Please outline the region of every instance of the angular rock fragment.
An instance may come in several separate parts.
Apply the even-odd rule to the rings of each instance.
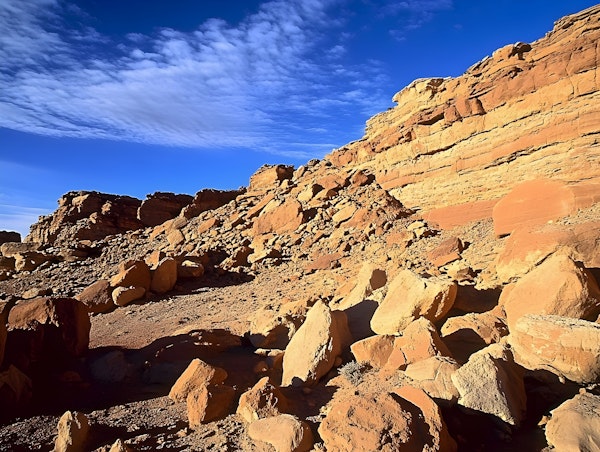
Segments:
[[[276,451],[297,452],[307,452],[311,450],[314,443],[314,439],[311,430],[307,423],[292,415],[286,414],[277,415],[277,416],[260,419],[253,422],[248,426],[248,436],[255,441],[265,442],[273,446]]]

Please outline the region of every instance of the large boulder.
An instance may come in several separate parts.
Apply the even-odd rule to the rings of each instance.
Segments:
[[[292,178],[294,171],[294,166],[281,165],[264,165],[255,172],[250,178],[249,190],[251,191],[272,189],[279,185],[283,180]]]
[[[224,369],[210,365],[197,358],[192,360],[186,369],[172,387],[169,393],[169,398],[176,402],[180,402],[185,401],[189,393],[195,389],[211,384],[216,385],[223,383],[228,375]]]
[[[415,362],[408,365],[403,373],[412,380],[412,385],[421,389],[426,392],[429,396],[437,400],[442,400],[451,403],[455,402],[458,398],[459,394],[451,378],[452,374],[461,366],[452,358],[441,356],[434,356],[427,359]]]
[[[294,199],[290,199],[279,206],[267,212],[263,212],[254,222],[253,231],[255,235],[271,233],[279,234],[283,234],[295,231],[299,226],[305,222],[305,214],[300,203]]]
[[[350,343],[346,315],[340,311],[332,311],[323,301],[318,301],[309,311],[303,324],[292,338],[285,351],[283,362],[282,386],[312,385],[331,370],[337,357],[341,355],[344,347]]]
[[[458,404],[469,409],[479,412],[488,413],[513,426],[518,426],[522,420],[526,409],[526,394],[521,370],[515,363],[510,350],[501,344],[493,344],[474,354],[470,357],[468,362],[452,374],[451,378],[460,395]]]
[[[386,364],[394,348],[394,343],[395,337],[390,335],[376,335],[354,342],[351,346],[351,351],[358,363],[366,363],[374,368],[381,368]]]
[[[119,267],[119,273],[111,278],[110,283],[112,287],[143,287],[147,293],[151,284],[151,274],[149,266],[142,260],[133,260],[131,261],[122,262]]]
[[[433,322],[440,320],[448,313],[454,303],[457,291],[457,286],[455,282],[439,278],[424,278],[409,270],[402,270],[390,284],[386,296],[375,312],[371,320],[371,329],[378,334],[387,334],[398,335],[413,321],[421,316]]]
[[[195,389],[190,392],[187,397],[187,411],[189,424],[191,428],[198,428],[201,424],[210,422],[224,418],[230,413],[235,396],[235,389],[229,386],[209,384]]]
[[[531,370],[545,370],[579,383],[596,383],[600,377],[600,324],[582,320],[550,315],[535,315],[529,314],[518,319],[508,338],[514,352],[515,360],[524,367]]]
[[[90,426],[87,416],[84,413],[67,411],[61,417],[58,423],[58,435],[55,441],[53,452],[80,452],[86,449],[86,444],[89,438]]]
[[[149,194],[146,199],[142,202],[137,212],[137,218],[142,222],[144,226],[151,227],[161,224],[175,217],[181,212],[182,208],[190,204],[193,199],[191,195],[156,192],[153,194]]]
[[[576,264],[570,257],[558,254],[549,258],[514,284],[505,288],[500,298],[499,303],[506,313],[509,329],[513,328],[517,320],[524,315],[528,314],[553,315],[590,320],[595,320],[600,312],[600,290],[596,281],[590,272]]]
[[[267,443],[274,447],[276,451],[287,452],[307,452],[311,450],[314,443],[314,439],[310,428],[306,422],[302,421],[296,417],[288,414],[282,414],[277,416],[260,419],[253,422],[248,426],[248,435],[252,440]]]
[[[80,294],[74,297],[85,305],[90,313],[101,313],[109,311],[115,307],[112,297],[112,289],[108,280],[100,280],[85,288]]]
[[[177,271],[178,267],[177,262],[174,258],[166,257],[160,261],[152,271],[152,277],[150,287],[150,291],[161,294],[169,291],[173,289],[177,281],[178,276]]]
[[[565,402],[551,412],[552,417],[546,425],[545,432],[548,443],[557,451],[600,451],[600,396],[587,393],[582,393]]]

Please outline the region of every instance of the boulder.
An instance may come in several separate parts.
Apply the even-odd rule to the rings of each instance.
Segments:
[[[441,329],[442,339],[451,351],[453,356],[461,362],[466,362],[471,354],[486,347],[488,345],[499,342],[503,336],[508,335],[508,329],[504,319],[492,311],[481,313],[471,313],[461,316],[447,318]]]
[[[409,270],[402,270],[390,284],[386,296],[375,312],[371,320],[371,329],[378,334],[389,334],[398,335],[414,320],[422,316],[433,322],[440,320],[448,313],[454,303],[457,291],[457,286],[455,282],[439,278],[424,278]]]
[[[6,326],[8,321],[9,313],[16,301],[8,302],[10,301],[0,301],[0,369],[2,366],[8,333],[7,327]]]
[[[264,165],[256,171],[250,178],[249,190],[251,191],[272,189],[276,187],[284,180],[292,178],[294,171],[294,167],[286,165]]]
[[[288,401],[278,388],[271,384],[268,377],[263,377],[250,389],[240,396],[239,402],[236,413],[249,423],[253,422],[257,420],[274,416],[287,412],[288,408]]]
[[[210,422],[221,419],[230,414],[232,405],[235,397],[235,389],[229,386],[208,384],[192,390],[187,397],[187,411],[189,424],[191,428],[198,428],[201,424]]]
[[[1,245],[7,242],[21,242],[21,237],[20,233],[13,231],[7,231],[4,230],[0,231],[0,245]]]
[[[118,287],[113,290],[111,294],[112,300],[115,306],[126,306],[134,301],[142,299],[146,295],[146,290],[142,287],[135,287],[132,286],[128,287]]]
[[[150,269],[144,260],[135,260],[133,261],[127,261],[120,264],[119,269],[119,273],[111,278],[110,283],[111,287],[141,287],[148,291],[151,284],[151,276]]]
[[[304,223],[306,219],[301,204],[297,201],[293,199],[288,199],[287,201],[270,211],[264,212],[255,219],[253,230],[254,235],[273,233],[278,234],[283,234],[295,231],[300,225]]]
[[[40,247],[39,243],[25,242],[19,242],[5,242],[0,245],[0,255],[5,257],[12,258],[19,254],[28,253],[38,251]]]
[[[177,259],[178,263],[177,272],[179,279],[193,279],[200,278],[204,275],[205,271],[205,267],[202,261],[205,260],[201,257],[195,256],[186,256],[183,258]]]
[[[191,203],[182,209],[181,216],[185,218],[190,219],[198,216],[202,213],[206,211],[217,209],[225,205],[234,200],[245,192],[244,188],[237,190],[231,190],[227,191],[211,189],[204,189],[196,193]]]
[[[502,293],[499,302],[506,314],[509,329],[513,328],[517,320],[524,315],[528,314],[553,315],[590,320],[595,320],[600,312],[600,290],[596,281],[591,273],[576,264],[570,257],[561,254],[551,256],[536,268],[520,279],[514,284],[505,288]]]
[[[432,436],[430,432],[430,427],[421,408],[395,393],[382,393],[364,394],[354,393],[347,396],[334,398],[327,413],[318,430],[326,449],[342,452],[379,451],[389,452],[396,451],[421,452],[425,450],[435,451],[439,449],[439,439]]]
[[[472,410],[492,415],[512,426],[518,426],[522,420],[526,409],[526,394],[521,370],[515,363],[511,351],[502,344],[493,344],[474,354],[469,358],[468,362],[452,374],[451,378],[460,395],[457,404]]]
[[[110,452],[133,452],[133,449],[125,443],[120,439],[117,439],[112,445],[109,451]]]
[[[409,324],[405,329],[402,336],[395,338],[391,353],[383,369],[385,373],[404,369],[410,364],[436,356],[450,356],[450,352],[440,338],[435,326],[425,318],[422,317]]]
[[[112,298],[112,289],[108,280],[100,280],[85,288],[82,292],[75,297],[75,298],[85,305],[90,313],[102,313],[107,312],[114,308],[115,304]]]
[[[413,381],[412,385],[421,389],[427,393],[431,398],[448,402],[453,403],[458,400],[459,394],[452,380],[451,376],[460,366],[454,359],[442,356],[434,356],[427,359],[415,362],[408,365],[403,373]]]
[[[224,369],[212,366],[197,358],[192,360],[186,369],[172,387],[169,393],[169,398],[175,402],[180,402],[184,401],[192,390],[205,386],[209,384],[218,385],[224,382],[228,375]]]
[[[351,351],[358,363],[366,363],[374,368],[381,368],[387,363],[388,359],[394,348],[394,343],[395,337],[388,335],[377,335],[357,341],[351,345]]]
[[[163,223],[175,217],[181,212],[182,208],[186,206],[192,202],[193,197],[185,194],[177,194],[160,192],[156,192],[147,196],[138,209],[137,213],[137,217],[145,227],[152,227]]]
[[[86,444],[88,440],[90,427],[89,422],[85,414],[78,412],[66,411],[61,417],[58,423],[58,435],[55,441],[53,452],[80,452],[86,450]]]
[[[509,343],[513,349],[515,360],[524,367],[531,370],[545,370],[579,383],[596,383],[600,377],[600,329],[600,324],[572,318],[548,315],[535,315],[529,314],[518,319],[508,338]]]
[[[339,309],[343,310],[356,305],[366,299],[376,290],[384,286],[387,282],[387,276],[385,271],[378,268],[369,262],[363,264],[356,278],[356,281],[354,287],[351,291],[339,304]]]
[[[551,418],[546,425],[545,433],[548,443],[557,451],[600,451],[600,396],[587,393],[581,393],[563,403],[551,412]]]
[[[18,253],[13,255],[15,262],[14,267],[16,271],[30,271],[34,270],[46,262],[52,261],[56,259],[54,256],[39,252],[35,251],[26,252]]]
[[[461,258],[461,253],[464,249],[462,241],[457,237],[452,237],[445,240],[438,245],[433,249],[427,253],[427,257],[432,264],[437,267],[441,267],[449,263]]]
[[[80,357],[88,349],[91,324],[87,309],[82,303],[72,298],[43,297],[31,300],[21,301],[10,310],[8,321],[9,337],[21,331],[25,336],[34,335],[42,338],[42,343],[26,341],[33,349],[28,350],[12,351],[24,357],[29,355],[34,361],[38,358],[56,360],[66,356]]]
[[[292,415],[286,414],[277,415],[277,416],[260,419],[253,422],[248,426],[248,436],[254,441],[267,443],[274,447],[277,452],[307,452],[311,450],[314,444],[314,440],[312,432],[307,423]]]
[[[318,301],[308,312],[304,323],[295,334],[286,348],[283,363],[283,369],[282,386],[313,385],[333,368],[336,358],[340,356],[344,347],[350,344],[346,315],[340,311],[333,311],[321,301]]]
[[[161,294],[169,291],[173,289],[177,281],[177,270],[178,266],[176,260],[169,257],[164,257],[152,271],[152,277],[150,287],[150,291]]]
[[[285,349],[289,343],[290,340],[304,321],[309,307],[309,302],[305,300],[295,301],[288,301],[282,300],[281,304],[275,306],[269,305],[259,309],[253,313],[249,319],[250,323],[249,336],[250,341],[254,347],[259,348]]]

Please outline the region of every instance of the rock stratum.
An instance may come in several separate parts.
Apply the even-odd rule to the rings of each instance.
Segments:
[[[70,192],[62,197],[54,214],[39,219],[23,242],[17,233],[0,233],[0,450],[209,450],[308,451],[597,450],[600,442],[597,425],[600,401],[600,89],[598,76],[600,11],[600,5],[557,21],[553,30],[536,42],[506,45],[456,78],[418,79],[393,97],[397,106],[368,120],[364,137],[304,166],[265,165],[251,177],[247,188],[231,191],[202,190],[194,196],[157,192],[143,200],[94,192]]]

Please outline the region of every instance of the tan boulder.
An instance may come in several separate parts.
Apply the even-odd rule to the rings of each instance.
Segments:
[[[268,377],[263,377],[250,389],[240,396],[239,402],[236,413],[242,417],[246,422],[250,423],[257,420],[274,416],[287,412],[288,408],[288,403],[286,398],[277,387],[271,384]]]
[[[66,411],[61,417],[58,423],[58,435],[55,441],[53,452],[81,452],[86,450],[86,444],[88,440],[90,427],[89,422],[85,414],[78,412]]]
[[[14,267],[16,271],[31,271],[37,268],[44,263],[54,260],[56,258],[54,256],[39,252],[35,251],[26,252],[20,253],[14,255],[15,262]]]
[[[304,321],[310,304],[307,300],[291,301],[286,302],[284,299],[279,305],[269,305],[261,308],[254,312],[250,317],[249,339],[253,346],[257,348],[262,348],[285,349],[289,343],[290,340]]]
[[[231,413],[231,409],[235,396],[235,389],[229,386],[209,384],[192,390],[187,397],[187,410],[189,425],[192,428],[197,428],[202,424],[222,419]]]
[[[133,452],[133,449],[125,443],[120,439],[117,439],[112,445],[109,451],[110,452]]]
[[[450,356],[450,352],[440,338],[436,328],[430,321],[422,317],[409,324],[404,330],[402,336],[395,338],[392,351],[384,367],[383,368],[384,372],[394,372],[398,370],[404,370],[409,364],[424,360],[436,356]]]
[[[250,178],[249,190],[252,191],[269,189],[274,188],[280,184],[284,180],[292,178],[294,171],[294,167],[286,165],[264,165],[255,172]]]
[[[0,255],[5,257],[12,258],[19,254],[31,252],[38,251],[40,247],[40,243],[26,242],[9,242],[11,241],[0,244]]]
[[[577,319],[550,315],[530,315],[519,318],[507,339],[513,349],[515,360],[524,367],[531,370],[547,370],[557,375],[579,383],[594,383],[600,378],[600,330],[600,324]]]
[[[486,347],[488,345],[499,342],[502,337],[508,335],[508,329],[504,319],[492,311],[481,313],[471,313],[461,316],[448,318],[444,323],[441,329],[441,333],[442,339],[454,356],[461,362],[466,362],[471,354]]]
[[[452,374],[451,378],[460,395],[458,404],[471,410],[490,414],[513,426],[518,426],[522,420],[526,409],[526,394],[521,370],[515,363],[511,351],[502,344],[493,344],[469,357],[469,361]]]
[[[413,403],[397,395],[385,393],[363,394],[354,393],[347,396],[335,398],[331,403],[328,413],[321,423],[318,431],[324,442],[326,450],[345,452],[358,452],[377,451],[388,452],[399,451],[416,452],[440,450],[436,445],[436,439],[430,434],[430,428],[420,408]]]
[[[421,389],[426,392],[429,396],[437,400],[443,400],[452,403],[458,400],[459,393],[451,379],[452,374],[461,366],[452,358],[441,356],[434,356],[427,359],[418,361],[407,366],[404,372],[413,382],[412,385]]]
[[[495,205],[493,210],[494,232],[499,236],[510,234],[514,230],[519,227],[530,227],[536,225],[541,225],[551,220],[555,220],[574,212],[579,208],[587,207],[600,199],[600,184],[594,187],[595,194],[590,195],[589,190],[582,190],[558,180],[542,179],[538,179],[525,182],[515,187]]]
[[[267,443],[273,446],[277,452],[307,452],[313,449],[314,441],[312,432],[308,424],[294,416],[286,414],[276,416],[257,420],[251,423],[248,427],[248,435],[252,440]]]
[[[212,366],[197,358],[192,360],[186,369],[172,387],[169,393],[169,398],[175,402],[181,402],[185,400],[190,392],[195,389],[209,384],[218,385],[224,382],[228,375],[224,369]]]
[[[545,433],[548,443],[557,451],[600,451],[600,396],[587,393],[581,393],[563,403],[551,412],[552,417],[545,426]]]
[[[41,343],[34,342],[38,350],[30,350],[33,359],[46,358],[53,355],[57,359],[62,355],[81,356],[88,349],[91,324],[87,309],[83,303],[71,298],[43,297],[31,300],[21,301],[10,310],[8,320],[9,335],[16,330],[28,332],[42,339]],[[29,353],[22,349],[22,355]]]
[[[340,356],[343,350],[350,342],[346,316],[342,311],[333,311],[320,300],[308,312],[305,321],[295,334],[286,348],[283,360],[283,367],[282,386],[312,385],[331,370],[334,365],[336,358]]]
[[[387,282],[387,276],[385,271],[378,268],[371,262],[365,262],[362,266],[356,278],[356,281],[353,288],[349,294],[340,302],[339,307],[342,310],[355,305],[361,302],[367,298],[376,290],[384,286]]]
[[[386,364],[393,350],[395,337],[388,335],[376,335],[357,341],[351,345],[351,351],[357,362],[370,364],[369,365],[374,368],[381,368]]]
[[[299,226],[305,222],[305,215],[302,209],[302,205],[297,201],[293,199],[288,199],[287,201],[270,211],[264,212],[256,218],[253,228],[254,235],[273,233],[282,234],[292,232],[296,230]]]
[[[528,314],[553,315],[591,320],[595,320],[600,312],[600,290],[593,276],[586,270],[577,265],[566,255],[553,255],[514,284],[504,289],[500,298],[499,303],[506,313],[509,328],[513,328],[517,320],[524,315]]]
[[[146,295],[146,290],[142,287],[118,287],[113,290],[111,294],[112,300],[115,306],[126,306],[134,301],[142,299]]]
[[[169,291],[173,289],[177,281],[177,270],[178,266],[176,260],[169,257],[164,257],[152,271],[152,277],[150,287],[150,291],[161,294]]]
[[[200,278],[204,275],[205,271],[205,266],[206,262],[204,258],[199,256],[186,256],[176,260],[178,263],[177,272],[179,279],[193,279]]]
[[[378,334],[391,334],[398,335],[414,320],[422,316],[433,322],[437,321],[443,318],[451,308],[455,300],[457,289],[456,283],[451,281],[439,278],[424,278],[409,270],[404,270],[399,273],[390,284],[386,296],[375,312],[371,320],[371,329]]]
[[[170,249],[174,249],[185,242],[185,237],[181,230],[177,229],[173,229],[168,232],[167,233],[167,240],[170,246]]]
[[[133,261],[127,261],[120,264],[119,269],[119,273],[111,278],[110,283],[112,287],[141,287],[148,291],[151,283],[151,276],[150,269],[144,260],[135,260]]]
[[[84,304],[90,313],[103,313],[109,311],[115,307],[112,297],[112,290],[108,280],[100,280],[85,288],[82,292],[75,297],[78,300]]]

